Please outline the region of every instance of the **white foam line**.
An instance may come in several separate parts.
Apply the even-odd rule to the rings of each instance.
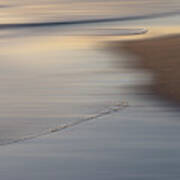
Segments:
[[[0,146],[5,145],[7,145],[16,143],[25,142],[23,141],[34,139],[39,137],[42,136],[58,132],[64,129],[66,129],[72,127],[73,127],[82,123],[85,122],[92,120],[95,120],[101,117],[103,117],[119,111],[129,106],[127,102],[121,102],[119,103],[118,103],[108,107],[108,108],[103,111],[100,112],[92,115],[88,117],[84,118],[81,119],[75,122],[65,124],[58,126],[55,128],[51,128],[40,133],[35,135],[26,136],[18,139],[3,143],[0,143]]]

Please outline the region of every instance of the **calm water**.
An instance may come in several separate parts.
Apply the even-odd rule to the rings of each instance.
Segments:
[[[0,10],[0,19],[1,23],[18,23],[39,22],[43,22],[54,21],[52,22],[67,20],[73,21],[72,20],[88,19],[107,18],[114,17],[131,16],[148,14],[157,13],[167,12],[178,11],[180,10],[179,4],[179,0],[145,0],[113,0],[109,1],[103,0],[30,0],[32,1],[26,0],[8,0],[2,1],[0,3],[1,12]]]
[[[125,1],[121,0],[103,1],[105,0],[91,1],[87,1],[76,0],[72,1],[62,0],[45,1],[39,0],[25,1],[15,0],[13,1],[4,1],[0,3],[0,45],[1,49],[0,54],[0,144],[10,143],[28,136],[32,137],[60,126],[88,118],[89,116],[98,115],[103,111],[107,111],[123,102],[130,104],[146,103],[142,97],[138,95],[134,95],[134,90],[129,87],[145,83],[149,83],[149,76],[143,72],[128,69],[124,67],[125,56],[119,57],[120,65],[116,66],[117,56],[102,48],[102,42],[110,35],[116,38],[121,38],[122,35],[139,34],[147,32],[143,24],[155,24],[163,21],[159,20],[149,21],[141,21],[135,20],[132,22],[119,21],[112,23],[81,24],[88,20],[116,18],[150,16],[154,13],[155,14],[174,12],[180,11],[179,1],[155,0],[148,1],[144,0],[131,0]],[[61,22],[79,22],[68,26],[61,24]],[[50,22],[58,22],[58,25],[48,24]],[[19,26],[19,24],[29,24],[29,26]],[[180,19],[175,17],[173,23]],[[133,25],[140,26],[138,29]],[[169,18],[168,22],[173,22]],[[41,26],[43,22],[46,26]]]

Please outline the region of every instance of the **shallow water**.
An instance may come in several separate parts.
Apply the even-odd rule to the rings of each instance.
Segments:
[[[97,114],[102,111],[123,101],[119,95],[119,91],[118,87],[125,84],[129,84],[129,77],[128,73],[125,78],[118,70],[113,68],[112,61],[113,56],[103,50],[94,49],[93,43],[88,43],[88,39],[83,38],[67,37],[55,36],[35,37],[31,37],[25,38],[17,38],[11,39],[11,44],[2,42],[1,62],[0,71],[1,69],[0,106],[0,124],[1,142],[3,143],[14,141],[17,139],[34,134],[38,134],[52,128],[82,119],[93,114]]]
[[[32,137],[60,126],[81,120],[91,116],[100,114],[104,111],[106,112],[113,107],[124,102],[131,105],[141,103],[145,104],[143,98],[139,100],[143,96],[135,95],[132,88],[130,87],[149,83],[150,79],[148,75],[143,72],[125,68],[124,63],[126,58],[123,54],[118,60],[121,65],[116,65],[117,57],[106,50],[102,48],[103,42],[107,37],[111,36],[115,39],[120,39],[124,35],[145,34],[147,29],[144,25],[152,25],[161,22],[161,20],[142,20],[142,17],[146,17],[155,13],[157,14],[171,12],[178,12],[178,1],[148,1],[118,1],[114,0],[110,2],[101,0],[97,1],[60,1],[56,0],[52,1],[21,1],[15,0],[1,2],[0,23],[0,47],[1,45],[0,57],[0,144],[4,144],[14,142],[25,137]],[[108,22],[90,24],[86,24],[86,20],[117,18],[131,17],[139,16],[141,20],[140,22],[137,17],[134,21],[117,21],[112,23]],[[65,27],[61,23],[54,26],[50,25],[33,27],[35,26],[31,24],[41,24],[51,22],[79,22]],[[25,23],[30,26],[18,26]],[[138,29],[134,24],[139,25]],[[171,17],[175,21],[177,18]],[[172,23],[171,18],[168,22]],[[148,95],[148,91],[144,94]]]

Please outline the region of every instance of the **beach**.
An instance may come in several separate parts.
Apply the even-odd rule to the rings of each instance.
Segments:
[[[129,71],[132,77],[137,76],[137,79],[129,79],[124,85],[124,81],[120,79],[113,79],[111,85],[118,84],[118,91],[119,101],[115,95],[115,103],[107,106],[83,119],[80,123],[76,123],[61,129],[56,129],[50,133],[35,137],[18,141],[12,144],[1,146],[0,153],[0,169],[1,178],[4,180],[19,179],[17,180],[30,179],[45,179],[66,179],[70,180],[79,179],[134,179],[165,179],[179,179],[180,175],[179,171],[180,159],[180,148],[179,141],[180,129],[179,118],[180,114],[179,107],[173,103],[165,99],[161,99],[155,94],[150,91],[144,90],[140,88],[143,83],[142,79],[137,81],[142,75],[147,76],[143,69],[151,69],[154,73],[154,68],[159,66],[153,64],[144,65],[146,59],[141,60],[137,59],[139,63],[138,70],[133,73],[134,66],[128,61],[129,70],[124,71],[123,63],[121,63],[122,71],[119,67],[119,54],[118,59],[111,55],[111,49],[105,56],[111,59],[114,58],[114,63],[118,65],[111,75],[110,71],[107,77],[111,76],[114,77],[125,75]],[[125,42],[114,41],[115,52],[120,46],[131,52],[137,52],[132,50],[131,45],[152,41],[152,43],[160,42],[158,38],[147,40],[144,36],[144,40],[136,40]],[[132,82],[134,82],[134,88],[132,88]],[[111,101],[113,96],[109,94]],[[105,51],[101,49],[100,54]],[[141,53],[137,55],[141,58]],[[123,60],[127,56],[123,55]],[[94,51],[93,56],[97,55]],[[111,45],[113,41],[109,41]]]
[[[26,1],[16,0],[12,3],[8,0],[0,4],[0,45],[1,49],[0,54],[0,180],[22,180],[26,179],[45,180],[74,180],[79,179],[116,180],[123,179],[127,180],[136,179],[148,180],[149,179],[176,180],[180,178],[179,168],[180,164],[180,147],[179,143],[180,131],[180,107],[176,102],[180,101],[179,84],[179,64],[180,26],[179,22],[180,12],[178,0],[168,1],[156,0],[110,1],[100,0],[96,1],[62,0],[44,1],[38,0]]]
[[[0,90],[0,144],[3,145],[20,141],[26,139],[34,138],[57,130],[93,116],[124,102],[127,104],[138,104],[137,97],[133,95],[135,87],[146,86],[151,85],[151,78],[152,74],[142,69],[131,68],[128,63],[128,57],[123,53],[116,55],[103,47],[111,42],[115,44],[127,39],[132,40],[143,39],[150,36],[155,37],[171,32],[172,34],[178,31],[177,25],[179,20],[179,9],[174,7],[178,1],[169,7],[168,12],[164,8],[169,4],[160,4],[152,11],[151,6],[154,2],[143,3],[138,0],[134,3],[117,2],[105,3],[104,6],[111,5],[112,9],[118,7],[127,11],[116,11],[114,12],[105,10],[99,15],[96,8],[93,15],[91,11],[86,13],[90,17],[82,16],[86,11],[80,11],[80,16],[71,18],[65,13],[62,17],[62,12],[56,10],[55,5],[59,6],[64,5],[64,11],[68,8],[66,3],[60,0],[50,5],[48,1],[46,5],[41,5],[41,1],[25,3],[16,0],[17,6],[9,6],[8,1],[6,6],[1,7],[4,13],[4,20],[7,19],[6,23],[1,22],[0,27],[0,43],[1,47],[0,58],[1,83]],[[76,1],[76,8],[82,9],[86,3],[82,3],[80,7]],[[141,11],[133,11],[139,4],[142,8]],[[24,10],[19,14],[19,8],[27,9],[27,15]],[[29,18],[29,11],[37,12]],[[168,28],[160,28],[169,22]],[[151,30],[155,27],[160,26],[159,30]],[[102,2],[97,2],[97,7],[101,5]],[[71,15],[78,13],[74,10]],[[48,8],[47,14],[43,11]],[[37,6],[36,10],[30,8]],[[10,16],[13,11],[15,16]],[[53,10],[54,16],[50,15]],[[22,13],[25,13],[22,20]],[[95,2],[90,5],[95,6]]]

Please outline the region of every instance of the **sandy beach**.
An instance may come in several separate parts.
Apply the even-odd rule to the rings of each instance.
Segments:
[[[175,102],[180,102],[179,83],[179,66],[180,26],[179,22],[180,16],[180,0],[132,0],[128,1],[122,0],[114,0],[110,1],[100,0],[93,1],[89,0],[82,1],[76,0],[33,0],[27,1],[17,0],[13,1],[7,0],[0,3],[0,131],[0,180],[98,180],[180,180],[180,122],[180,108]]]

